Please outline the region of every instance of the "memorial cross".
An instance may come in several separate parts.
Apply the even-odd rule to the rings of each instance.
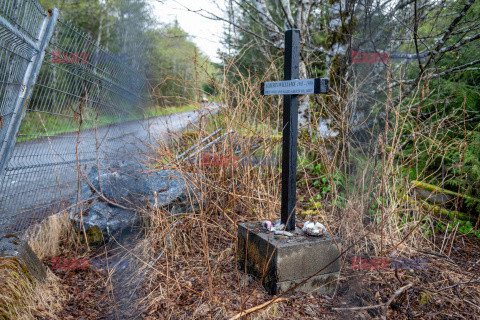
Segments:
[[[281,219],[282,224],[286,226],[287,231],[295,230],[296,181],[297,159],[298,114],[298,95],[303,94],[309,94],[328,93],[328,79],[298,79],[299,75],[300,43],[300,31],[295,29],[285,31],[285,51],[284,74],[284,81],[266,82],[261,84],[261,95],[284,95],[283,120],[282,173]]]

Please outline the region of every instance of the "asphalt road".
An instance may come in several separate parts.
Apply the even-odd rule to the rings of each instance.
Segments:
[[[200,118],[218,110],[218,106],[214,105],[198,111],[193,111],[136,121],[131,121],[81,132],[79,136],[75,133],[70,133],[18,143],[0,185],[0,234],[13,232],[17,231],[49,214],[53,204],[70,200],[78,188],[78,174],[77,165],[79,164],[82,172],[87,173],[94,162],[107,163],[124,160],[133,161],[145,161],[145,156],[158,142],[169,137],[172,132],[182,130],[191,123],[197,123]]]

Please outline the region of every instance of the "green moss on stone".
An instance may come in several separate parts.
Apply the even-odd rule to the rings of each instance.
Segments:
[[[86,232],[87,238],[89,245],[94,246],[99,246],[103,244],[104,242],[104,238],[102,230],[97,226],[92,226],[94,227],[90,227]]]

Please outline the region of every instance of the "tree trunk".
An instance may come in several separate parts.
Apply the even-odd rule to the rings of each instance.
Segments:
[[[311,132],[310,127],[309,129],[310,123],[310,102],[309,95],[304,95],[299,97],[298,114],[298,126],[300,130],[307,130]],[[299,75],[300,79],[306,79],[307,77],[306,62],[301,58],[299,65]]]
[[[330,82],[330,90],[331,94],[326,99],[326,107],[321,115],[317,128],[317,135],[327,141],[326,146],[330,156],[340,163],[345,159],[349,126],[349,120],[351,117],[348,106],[348,91],[349,72],[351,49],[351,38],[355,27],[354,10],[354,0],[333,0],[329,9],[329,25],[330,33],[327,38],[326,45],[329,55],[327,55],[327,76]]]

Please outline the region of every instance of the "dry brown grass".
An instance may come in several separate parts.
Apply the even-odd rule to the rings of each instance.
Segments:
[[[0,261],[0,280],[1,284],[0,295],[0,318],[5,319],[59,319],[55,314],[62,308],[62,303],[69,297],[60,281],[51,271],[47,269],[47,278],[43,281],[39,281],[32,277],[28,271],[18,259],[14,258],[2,257]],[[30,229],[24,237],[34,252],[40,260],[50,257],[59,255],[65,250],[69,250],[76,238],[67,213],[64,212],[50,216],[41,223]]]
[[[142,287],[147,296],[143,301],[150,313],[151,318],[227,318],[271,300],[257,280],[245,276],[236,267],[236,223],[246,221],[278,218],[280,207],[280,177],[279,166],[231,166],[231,157],[255,155],[279,158],[281,146],[280,100],[260,97],[258,91],[260,79],[254,75],[244,76],[238,75],[242,80],[233,87],[226,83],[216,85],[221,91],[221,101],[227,106],[210,120],[201,122],[184,135],[173,135],[173,142],[158,141],[156,161],[159,167],[173,168],[182,172],[201,190],[200,195],[203,201],[198,212],[186,212],[174,217],[164,210],[150,208],[151,221],[147,229],[147,240],[157,262],[152,266],[145,266],[147,273]],[[286,302],[271,305],[249,315],[250,319],[283,318],[319,318],[327,312],[329,318],[343,318],[344,313],[333,312],[335,304],[376,304],[374,297],[386,301],[394,295],[396,289],[409,283],[407,300],[394,297],[393,305],[406,303],[416,309],[414,314],[426,314],[431,301],[445,301],[451,299],[451,289],[464,282],[467,297],[455,300],[449,310],[439,314],[445,318],[454,309],[468,308],[462,315],[480,311],[466,303],[479,300],[479,295],[466,279],[475,279],[476,266],[466,272],[464,262],[455,261],[455,266],[448,269],[440,262],[431,263],[427,272],[417,271],[399,274],[396,270],[368,271],[358,280],[358,275],[351,272],[350,257],[359,255],[377,257],[397,256],[422,258],[432,256],[419,251],[444,254],[446,244],[452,247],[465,245],[464,238],[449,234],[439,235],[435,233],[434,222],[440,218],[413,197],[414,186],[402,168],[416,167],[414,162],[397,157],[401,148],[404,124],[411,120],[411,114],[400,114],[398,108],[387,101],[384,107],[396,118],[373,143],[374,149],[352,147],[352,143],[342,134],[336,139],[321,139],[302,133],[299,138],[299,158],[309,161],[299,161],[298,203],[297,211],[300,218],[317,220],[325,224],[330,232],[342,236],[342,246],[346,251],[343,257],[342,281],[334,300],[314,295],[296,295]],[[206,143],[199,145],[198,152],[186,161],[179,160],[176,156],[218,129],[230,133],[201,150]],[[202,166],[202,155],[207,153],[227,162]],[[423,291],[444,298],[430,299],[425,305]],[[408,315],[390,308],[387,315],[403,317]],[[436,285],[431,288],[430,282],[449,283],[454,287]],[[322,178],[327,179],[319,186],[313,182]],[[336,98],[348,107],[351,102]],[[360,286],[353,286],[351,281],[361,281]],[[355,292],[359,294],[354,300],[348,297]],[[331,188],[323,195],[322,186]],[[370,318],[375,312],[365,311]],[[348,164],[337,159],[349,159]],[[321,170],[311,169],[318,164]],[[433,136],[421,136],[431,140]]]
[[[46,279],[42,282],[36,281],[16,258],[0,258],[0,318],[8,320],[13,319],[19,319],[26,320],[42,318],[47,319],[57,319],[55,313],[62,307],[62,303],[66,298],[65,292],[61,288],[58,278],[48,270]]]
[[[28,231],[25,237],[28,243],[39,259],[42,260],[46,258],[60,255],[62,250],[69,250],[61,247],[64,246],[72,246],[78,241],[78,237],[70,220],[68,212],[61,212],[50,216],[40,223],[36,225]]]

